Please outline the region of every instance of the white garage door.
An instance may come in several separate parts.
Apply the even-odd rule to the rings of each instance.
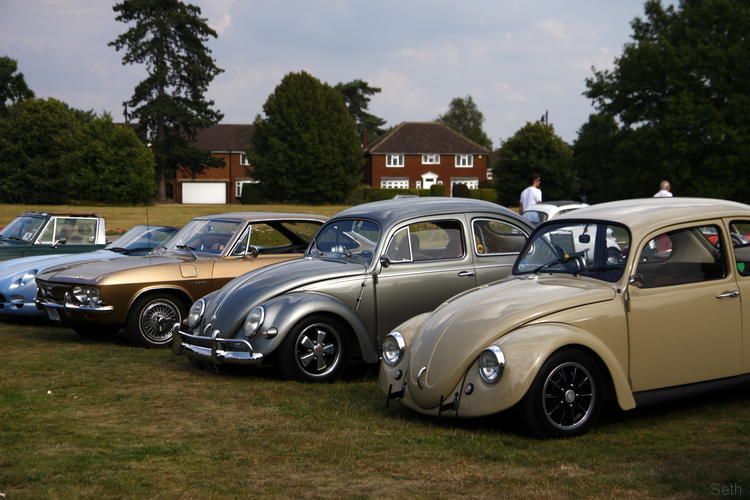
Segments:
[[[226,183],[222,182],[184,182],[182,185],[182,203],[187,204],[226,204]]]

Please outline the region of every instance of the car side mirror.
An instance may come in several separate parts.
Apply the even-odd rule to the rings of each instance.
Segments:
[[[628,280],[628,283],[633,286],[637,288],[641,288],[643,285],[643,279],[642,275],[638,274],[636,274],[631,276]]]
[[[590,235],[586,234],[581,234],[578,238],[579,243],[583,244],[587,244],[590,243],[591,239]]]
[[[60,245],[62,245],[66,243],[66,238],[60,238],[53,243],[52,248],[56,248]]]
[[[391,262],[389,258],[385,255],[384,255],[380,257],[380,263],[383,268],[386,268],[390,266],[391,264]]]

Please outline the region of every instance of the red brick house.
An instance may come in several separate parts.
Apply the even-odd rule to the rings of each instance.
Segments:
[[[253,126],[242,124],[219,124],[200,131],[196,137],[195,147],[211,152],[212,156],[224,159],[224,167],[209,168],[194,177],[187,171],[178,169],[174,180],[168,180],[167,193],[172,193],[175,201],[179,203],[238,203],[241,197],[243,185],[256,182],[248,174],[246,168],[249,163],[245,152],[250,148]]]
[[[446,194],[452,193],[452,186],[459,183],[464,183],[471,189],[478,189],[480,182],[491,179],[491,170],[489,170],[489,150],[446,126],[438,123],[412,122],[405,122],[365,149],[366,161],[364,169],[364,182],[374,188],[413,189],[427,189],[436,184],[446,184]]]

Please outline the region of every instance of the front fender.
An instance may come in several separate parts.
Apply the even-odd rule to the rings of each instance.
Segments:
[[[364,361],[374,363],[378,361],[378,355],[375,340],[375,336],[370,334],[359,316],[347,304],[332,296],[318,292],[305,291],[284,294],[269,300],[262,304],[265,310],[265,317],[261,330],[276,328],[279,332],[274,338],[268,339],[259,334],[250,341],[256,351],[267,355],[278,348],[295,325],[305,317],[314,314],[332,314],[339,317],[348,324],[358,341]]]
[[[493,385],[486,385],[479,377],[476,360],[470,367],[466,374],[465,385],[472,383],[475,389],[471,395],[464,395],[460,401],[459,414],[463,416],[476,416],[492,414],[507,409],[519,402],[527,392],[545,361],[556,351],[564,347],[573,346],[583,346],[594,352],[602,361],[612,381],[618,405],[624,410],[635,408],[635,402],[624,370],[612,352],[600,339],[588,332],[574,326],[557,323],[539,323],[520,328],[498,339],[494,344],[502,348],[506,361],[504,373],[499,382]]]

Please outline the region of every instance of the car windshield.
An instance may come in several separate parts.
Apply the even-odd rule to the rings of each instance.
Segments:
[[[559,273],[588,276],[608,282],[615,282],[622,276],[630,247],[630,234],[622,225],[597,221],[586,221],[562,222],[548,222],[532,235],[519,256],[512,272],[516,275],[536,273]]]
[[[318,257],[335,257],[356,258],[367,265],[371,262],[380,234],[380,228],[378,224],[372,221],[363,219],[341,219],[331,221],[324,226],[318,233],[307,256]]]
[[[244,225],[239,221],[195,219],[186,224],[163,248],[167,251],[173,251],[203,253],[217,255],[221,254],[236,232]]]
[[[539,211],[531,210],[526,210],[521,215],[535,225],[547,221],[547,214],[543,212]]]
[[[162,245],[176,232],[175,228],[159,226],[136,225],[120,237],[105,247],[107,250],[125,250],[152,249]]]
[[[6,226],[0,233],[0,238],[21,241],[32,242],[34,238],[41,228],[46,218],[41,216],[19,216]]]

